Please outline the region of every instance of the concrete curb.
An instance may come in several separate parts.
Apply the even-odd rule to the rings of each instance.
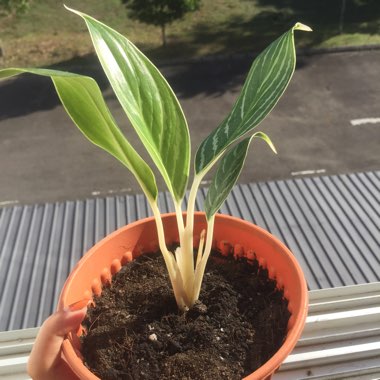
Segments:
[[[256,56],[260,54],[260,51],[256,51],[252,52],[248,52],[231,54],[218,54],[186,59],[185,58],[169,60],[160,59],[156,60],[152,59],[154,64],[159,67],[172,67],[186,65],[219,62],[232,62],[248,60],[248,59],[252,61]],[[302,57],[317,55],[342,53],[380,50],[380,44],[375,44],[371,45],[350,46],[327,48],[321,48],[299,49],[297,51],[297,56]],[[76,66],[76,65],[67,67],[63,65],[53,65],[52,68],[58,68],[62,70],[68,70],[74,72],[83,68],[83,66]],[[85,66],[91,70],[95,70],[99,69],[101,71],[100,62],[99,65],[91,65]]]
[[[253,59],[260,54],[260,51],[257,51],[249,53],[248,52],[231,54],[221,54],[209,55],[201,57],[187,59],[169,60],[158,60],[154,62],[157,66],[161,67],[176,66],[190,64],[204,63],[227,61],[232,61],[248,59]],[[326,54],[331,54],[353,52],[369,51],[376,50],[380,50],[380,44],[375,44],[371,45],[349,46],[326,48],[315,48],[297,49],[297,56],[308,56]]]
[[[301,55],[307,55],[330,54],[338,53],[353,52],[368,51],[375,50],[380,50],[380,44],[371,44],[373,45],[346,46],[327,48],[319,48],[303,49],[299,49],[298,54]]]

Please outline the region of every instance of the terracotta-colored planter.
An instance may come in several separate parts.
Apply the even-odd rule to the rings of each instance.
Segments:
[[[299,338],[304,326],[307,314],[308,297],[307,288],[302,270],[291,252],[278,240],[272,235],[263,229],[245,221],[232,217],[218,214],[216,218],[214,237],[215,244],[226,241],[237,251],[248,253],[254,251],[261,265],[267,268],[270,277],[276,279],[279,288],[283,288],[285,296],[289,302],[289,310],[292,314],[288,324],[288,332],[285,342],[271,359],[253,373],[244,379],[249,380],[269,379],[293,349]],[[67,279],[60,296],[58,309],[60,309],[82,298],[90,297],[94,294],[100,295],[102,285],[111,280],[111,276],[119,270],[121,266],[144,252],[150,252],[158,248],[155,222],[153,218],[148,218],[133,223],[121,228],[108,236],[95,245],[77,264]],[[65,340],[63,346],[63,356],[73,371],[73,378],[94,380],[99,378],[90,372],[83,364],[76,351],[80,351],[80,343],[78,337],[82,331],[78,331],[77,335],[71,333]],[[167,243],[178,241],[175,214],[164,214],[163,219]],[[195,239],[206,226],[206,221],[203,213],[195,213]]]

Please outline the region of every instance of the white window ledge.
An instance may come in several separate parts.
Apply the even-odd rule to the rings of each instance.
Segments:
[[[371,380],[380,379],[380,282],[314,291],[309,292],[310,306],[305,329],[301,338],[293,352],[283,364],[279,372],[274,376],[272,380],[299,380],[303,379],[316,380],[350,379]]]
[[[294,351],[283,364],[279,371],[274,375],[273,380],[299,380],[303,379],[316,380],[352,379],[365,380],[371,380],[380,379],[380,282],[313,291],[309,292],[310,300],[309,314],[304,332]],[[37,332],[38,328],[0,332],[0,379],[5,380],[22,380],[29,379],[26,373],[26,363]]]

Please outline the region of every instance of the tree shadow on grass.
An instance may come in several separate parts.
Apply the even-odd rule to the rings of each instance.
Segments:
[[[191,34],[191,39],[187,42],[172,39],[166,48],[159,47],[154,49],[144,46],[139,46],[159,67],[179,97],[188,98],[199,95],[218,97],[230,90],[234,90],[243,83],[255,55],[287,28],[281,20],[277,20],[282,29],[277,35],[267,25],[267,15],[264,14],[254,20],[244,21],[238,17],[231,18],[228,23],[213,29],[206,23],[199,23]],[[27,115],[34,112],[44,110],[50,110],[61,104],[49,78],[26,74],[0,84],[0,120]],[[109,84],[95,55],[91,54],[83,57],[78,57],[52,66],[49,68],[65,70],[94,77],[103,91],[108,90]],[[189,58],[199,55],[205,44],[211,42],[216,47],[215,54],[199,60]],[[107,95],[108,98],[114,98],[114,95]],[[180,63],[175,63],[180,56]],[[258,23],[262,23],[261,27],[257,27]]]
[[[301,22],[310,26],[315,31],[311,33],[300,35],[300,40],[305,47],[313,47],[330,38],[338,35],[342,33],[349,34],[357,33],[372,34],[380,34],[380,1],[376,0],[310,0],[306,1],[302,0],[257,0],[257,3],[268,10],[252,20],[254,23],[259,19],[268,25],[273,25],[275,29],[278,24],[278,19],[282,19],[282,22]]]
[[[330,38],[339,34],[342,0],[255,0],[264,9],[249,20],[238,17],[231,17],[227,23],[212,28],[206,23],[198,23],[190,35],[188,41],[178,41],[172,39],[166,49],[139,46],[158,65],[178,96],[184,98],[190,98],[201,94],[205,96],[218,97],[229,91],[234,91],[243,83],[254,57],[281,34],[290,28],[295,22],[299,21],[311,26],[316,31],[312,33],[296,33],[296,45],[303,47],[313,47]],[[60,103],[50,79],[31,75],[27,75],[0,84],[0,120],[29,114],[36,111],[53,109]],[[344,33],[365,33],[374,34],[379,33],[380,15],[380,0],[346,0],[343,28]],[[110,87],[95,55],[76,58],[56,65],[50,68],[66,70],[94,77],[103,91]],[[200,54],[199,53],[208,42],[212,42],[215,55],[198,60],[189,59]],[[307,60],[298,60],[297,69],[302,68],[307,64]],[[174,62],[180,56],[180,62]],[[168,64],[163,64],[163,60],[167,60]],[[113,98],[112,94],[107,98]]]
[[[218,97],[230,91],[238,91],[243,84],[255,57],[284,32],[289,29],[283,22],[279,21],[278,31],[274,32],[267,27],[267,21],[266,17],[243,22],[240,17],[230,18],[228,25],[221,25],[219,29],[211,30],[206,24],[197,24],[190,44],[193,48],[193,54],[196,54],[197,50],[202,48],[202,44],[212,41],[213,45],[218,47],[214,54],[199,59],[181,62],[176,65],[169,64],[162,67],[165,76],[178,96],[182,98],[189,98],[199,95],[211,97]],[[307,65],[307,60],[303,60],[299,58],[297,64],[297,70]],[[257,21],[266,24],[266,28],[254,28]],[[157,56],[157,51],[148,51],[147,54],[153,57]]]
[[[206,96],[219,96],[235,86],[241,83],[250,66],[251,60],[246,57],[221,57],[213,57],[212,59],[185,61],[176,64],[162,63],[156,58],[153,59],[172,87],[178,97],[186,98],[195,96],[202,93]],[[50,78],[31,74],[24,74],[18,77],[14,77],[9,80],[0,82],[0,120],[23,116],[39,111],[50,110],[61,104]],[[54,65],[48,68],[62,70],[90,76],[94,78],[103,92],[109,88],[109,83],[95,55],[90,55],[76,58]],[[115,99],[115,94],[107,92],[106,101]]]
[[[204,45],[211,42],[215,49],[216,56],[187,65],[168,75],[168,79],[178,94],[185,98],[203,94],[207,96],[219,96],[243,83],[253,59],[273,41],[297,22],[301,22],[312,27],[315,31],[311,33],[297,32],[295,39],[297,48],[312,48],[339,34],[341,27],[343,33],[351,34],[355,33],[380,34],[380,0],[346,0],[345,9],[342,19],[341,10],[342,0],[258,0],[254,2],[260,6],[263,10],[250,19],[245,19],[241,16],[231,17],[228,22],[211,29],[207,23],[200,23],[196,25],[186,48],[192,55],[196,55]],[[298,57],[296,69],[302,69],[308,65],[309,59],[305,57]],[[184,44],[172,45],[168,47],[172,51],[173,55],[180,54]],[[151,50],[147,53],[154,57],[160,55],[159,51]]]

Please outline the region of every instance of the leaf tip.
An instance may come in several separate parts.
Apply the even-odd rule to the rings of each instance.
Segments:
[[[278,153],[273,143],[269,140],[270,141],[265,140],[273,152],[273,153],[278,154]]]
[[[308,32],[312,32],[312,29],[308,26],[299,22],[297,22],[293,28],[295,30],[299,30]]]
[[[69,11],[74,13],[80,16],[82,16],[82,13],[74,9],[67,6],[68,5],[63,4],[64,8]]]

